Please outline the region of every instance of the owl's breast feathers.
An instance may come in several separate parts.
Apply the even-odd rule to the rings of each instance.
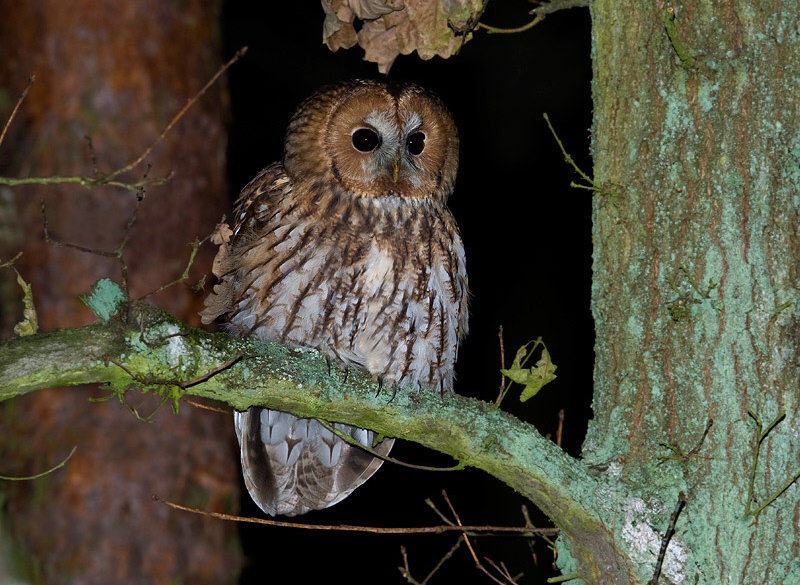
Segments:
[[[467,282],[463,247],[454,219],[444,204],[436,200],[393,196],[360,198],[330,184],[294,189],[280,162],[267,167],[244,189],[236,205],[233,226],[220,225],[213,239],[220,247],[212,270],[219,280],[201,315],[206,324],[223,315],[231,333],[317,349],[347,365],[358,365],[388,383],[411,388],[428,387],[443,391],[451,389],[457,347],[467,328]]]

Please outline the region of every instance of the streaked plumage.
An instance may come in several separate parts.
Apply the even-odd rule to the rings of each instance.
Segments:
[[[458,136],[450,116],[437,97],[416,86],[358,80],[325,88],[304,102],[291,121],[286,136],[284,161],[267,166],[242,192],[235,207],[233,227],[224,226],[216,233],[220,247],[213,269],[220,281],[206,301],[204,323],[222,316],[229,331],[237,335],[314,348],[347,367],[363,367],[387,388],[450,392],[458,346],[467,329],[467,282],[463,248],[457,227],[445,203],[453,188],[457,165]],[[347,496],[380,468],[381,460],[341,440],[315,421],[265,409],[255,408],[234,415],[245,481],[253,498],[266,513],[293,515],[330,506]],[[365,445],[372,445],[375,433],[345,425],[336,425]],[[393,441],[387,438],[375,448],[388,454]]]

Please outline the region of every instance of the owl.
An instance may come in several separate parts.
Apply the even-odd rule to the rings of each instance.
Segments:
[[[451,392],[458,347],[467,330],[467,280],[464,250],[456,223],[445,203],[453,190],[458,164],[458,135],[450,114],[438,98],[417,85],[357,80],[326,87],[302,103],[290,122],[286,135],[283,161],[270,164],[244,188],[236,204],[232,226],[222,225],[215,235],[220,247],[212,268],[219,281],[205,302],[204,323],[220,317],[231,334],[317,350],[344,368],[355,367],[368,371],[380,387],[417,392]],[[256,504],[268,515],[297,515],[340,502],[376,472],[383,460],[336,436],[317,421],[254,406],[234,415],[245,483]],[[372,447],[377,435],[372,431],[337,423],[335,427],[365,446]],[[388,454],[394,439],[384,439],[373,448],[379,453]]]

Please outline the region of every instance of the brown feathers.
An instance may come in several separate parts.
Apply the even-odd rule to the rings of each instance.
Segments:
[[[463,248],[454,219],[445,205],[456,176],[458,138],[451,118],[439,100],[415,85],[403,85],[390,90],[381,82],[351,82],[324,89],[301,105],[287,129],[285,162],[268,166],[244,189],[235,207],[233,226],[221,225],[215,236],[220,248],[213,269],[220,282],[206,301],[204,323],[222,315],[228,329],[235,334],[317,349],[344,365],[364,368],[385,386],[416,391],[450,391],[458,345],[467,328],[467,283]],[[295,514],[337,503],[375,472],[381,462],[305,420],[255,407],[235,417],[246,483],[256,502],[269,514]],[[342,426],[352,436],[371,441],[370,431]],[[377,447],[388,454],[390,439]]]

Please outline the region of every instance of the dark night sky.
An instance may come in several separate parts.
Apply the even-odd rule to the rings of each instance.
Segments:
[[[449,200],[465,241],[472,296],[470,333],[459,354],[457,392],[493,401],[499,382],[498,325],[504,324],[507,359],[526,341],[542,335],[558,368],[558,379],[524,405],[510,394],[503,407],[535,425],[543,433],[555,433],[558,410],[565,408],[564,444],[570,453],[578,454],[589,414],[593,338],[589,302],[591,268],[590,195],[568,185],[577,178],[562,157],[541,116],[546,111],[571,155],[586,172],[590,171],[589,130],[591,122],[589,14],[584,8],[554,14],[528,32],[514,35],[488,35],[481,31],[453,59],[422,61],[416,55],[398,57],[388,77],[416,82],[436,92],[451,109],[461,136],[461,164],[454,196]],[[298,103],[323,84],[350,78],[380,76],[374,64],[363,62],[361,48],[332,53],[321,43],[323,11],[317,2],[227,2],[223,14],[223,47],[225,59],[244,44],[251,50],[230,72],[231,112],[228,177],[234,194],[262,167],[281,157],[284,128]],[[294,582],[356,582],[405,583],[396,568],[401,563],[400,545],[406,546],[414,576],[420,580],[455,541],[455,536],[387,536],[339,533],[335,534],[248,526],[241,529],[242,544],[249,558],[242,584],[272,582],[285,568],[294,571]],[[522,498],[504,485],[476,470],[447,473],[417,471],[388,464],[341,505],[298,518],[302,521],[392,526],[436,524],[438,519],[423,501],[430,497],[444,510],[440,491],[445,488],[465,523],[520,524]],[[515,539],[485,539],[477,542],[479,553],[507,564],[512,573],[526,573],[519,583],[540,583],[546,574],[535,572],[527,542]],[[531,4],[521,0],[491,1],[482,21],[498,26],[518,26],[528,21]],[[466,550],[459,551],[433,580],[431,585],[458,582],[491,583],[473,567]],[[448,459],[408,444],[398,443],[392,455],[407,461],[448,466]],[[544,545],[538,545],[539,564],[548,567],[551,558]],[[261,515],[246,496],[242,512],[246,515]]]

